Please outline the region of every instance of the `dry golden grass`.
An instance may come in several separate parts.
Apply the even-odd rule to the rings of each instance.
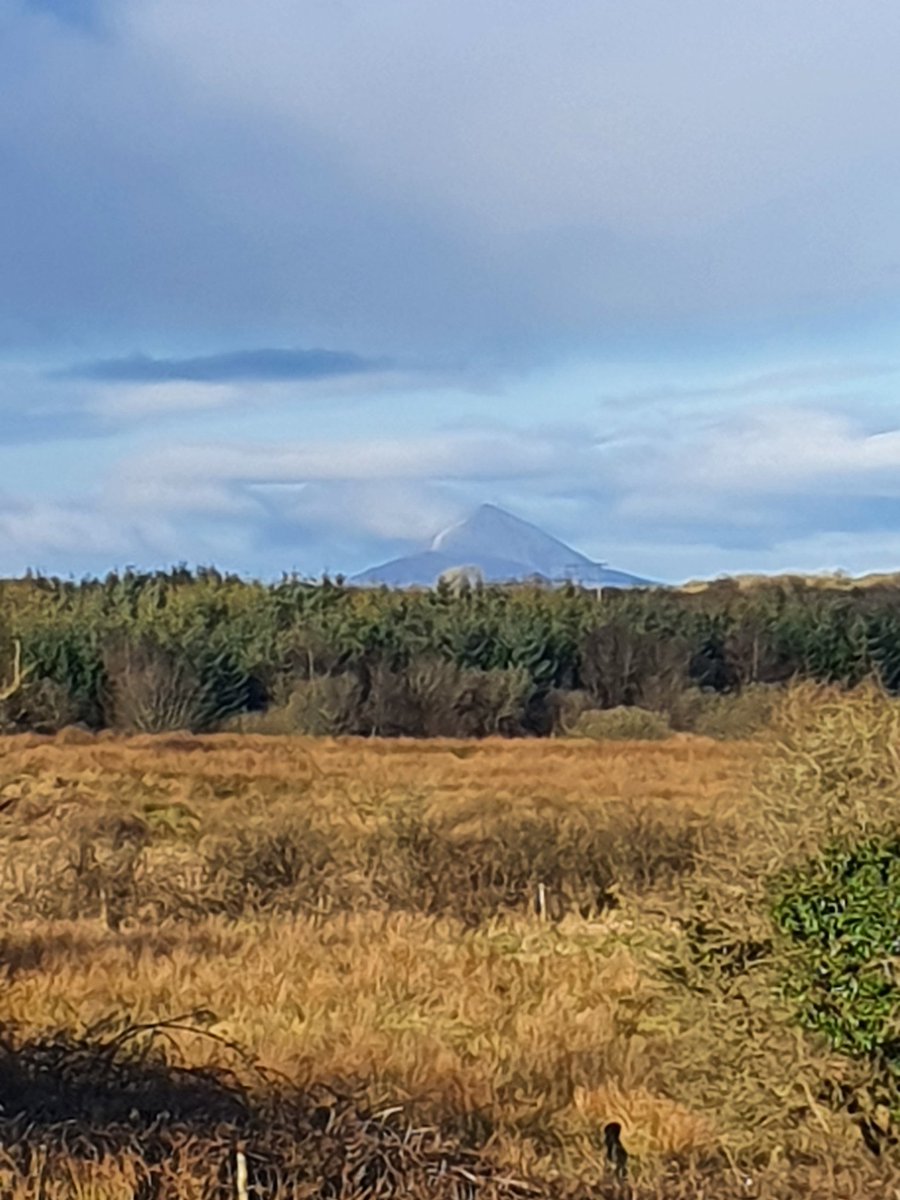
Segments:
[[[126,738],[104,733],[95,736],[74,728],[51,738],[33,734],[0,738],[0,779],[7,797],[18,780],[51,799],[53,793],[107,803],[124,788],[178,799],[213,803],[223,816],[234,801],[246,817],[245,803],[259,796],[267,807],[280,800],[325,801],[330,807],[361,799],[427,791],[432,799],[452,802],[490,796],[520,803],[597,801],[605,796],[651,798],[674,802],[718,803],[723,793],[741,791],[742,773],[752,758],[753,749],[737,745],[725,749],[712,740],[679,735],[660,743],[490,739],[478,741],[279,737],[225,734],[201,736],[178,734]]]
[[[806,760],[817,761],[816,738],[829,745],[844,721],[854,803],[881,785],[896,731],[880,697],[857,697],[855,715],[833,693],[794,693],[778,743],[723,743],[682,735],[654,743],[555,741],[424,742],[176,735],[125,739],[67,731],[55,738],[0,738],[0,848],[5,868],[0,900],[8,929],[0,941],[0,1023],[12,1023],[23,1036],[59,1029],[81,1032],[113,1013],[139,1024],[209,1009],[213,1032],[303,1087],[330,1080],[364,1087],[372,1105],[402,1104],[411,1117],[479,1146],[508,1172],[546,1182],[579,1180],[594,1188],[609,1179],[601,1135],[605,1121],[620,1121],[637,1183],[658,1196],[712,1196],[892,1196],[891,1167],[868,1160],[852,1123],[818,1099],[823,1082],[845,1068],[799,1034],[777,1002],[759,899],[767,867],[819,842],[831,819],[817,816],[823,781]],[[623,827],[647,846],[613,858],[615,907],[543,915],[522,904],[471,922],[424,912],[366,889],[373,865],[360,862],[344,903],[323,912],[280,906],[192,912],[142,905],[140,889],[155,879],[185,893],[198,885],[205,853],[242,829],[252,841],[299,819],[352,851],[409,813],[435,821],[455,839],[533,819],[552,819],[576,847],[583,829]],[[142,832],[130,866],[138,879],[137,899],[114,929],[99,894],[73,891],[67,920],[50,903],[74,850],[87,836],[112,859],[129,851],[129,821]],[[76,1167],[67,1187],[44,1196],[131,1196],[128,1159]],[[718,935],[729,954],[758,938],[763,949],[756,967],[731,975],[706,961]],[[189,1063],[238,1062],[218,1039],[182,1032],[177,1051]],[[669,873],[637,870],[634,857],[670,841],[682,858]],[[860,720],[884,746],[859,782],[861,752],[852,732]],[[0,1191],[18,1200],[38,1194],[22,1179],[4,1185],[0,1161]]]

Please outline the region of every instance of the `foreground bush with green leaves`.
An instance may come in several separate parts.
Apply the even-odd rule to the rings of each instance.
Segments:
[[[780,882],[773,910],[777,927],[788,938],[791,969],[785,988],[806,1026],[824,1034],[835,1049],[854,1056],[868,1055],[881,1061],[886,1068],[900,1075],[900,990],[896,973],[900,963],[900,838],[832,846],[820,857]]]
[[[858,1112],[866,1141],[876,1153],[897,1142],[894,1129],[900,1122],[900,834],[889,837],[829,846],[824,853],[777,882],[773,910],[776,925],[785,942],[782,988],[804,1027],[825,1038],[831,1048],[868,1068],[868,1079],[857,1090],[837,1087],[834,1099]]]

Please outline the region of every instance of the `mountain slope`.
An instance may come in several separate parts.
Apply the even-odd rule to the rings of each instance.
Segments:
[[[441,532],[433,539],[430,550],[453,558],[458,563],[493,557],[501,550],[503,559],[531,566],[533,570],[551,577],[577,565],[586,566],[591,563],[588,558],[532,524],[490,504],[483,504],[466,520]]]
[[[624,587],[647,585],[648,581],[595,562],[534,525],[490,504],[482,504],[469,518],[437,534],[427,549],[370,568],[353,577],[352,583],[400,587],[418,585],[432,585],[443,571],[456,566],[474,566],[480,568],[487,582],[509,582],[539,576],[556,583],[568,579],[584,584]]]

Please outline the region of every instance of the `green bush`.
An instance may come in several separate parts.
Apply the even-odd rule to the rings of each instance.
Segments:
[[[900,990],[896,976],[897,957],[900,952],[900,837],[891,840],[873,839],[854,847],[830,847],[823,856],[784,879],[772,909],[777,927],[789,941],[791,969],[786,985],[807,1027],[823,1032],[834,1048],[851,1055],[885,1054],[900,1064]]]
[[[873,1073],[867,1090],[900,1117],[900,859],[900,835],[869,839],[855,846],[833,845],[821,856],[777,881],[772,910],[775,924],[782,937],[785,967],[782,987],[804,1027],[823,1036],[834,1050],[867,1063]]]

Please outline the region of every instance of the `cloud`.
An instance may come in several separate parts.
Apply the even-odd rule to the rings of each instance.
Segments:
[[[388,359],[370,359],[345,351],[261,348],[185,358],[156,358],[143,354],[135,354],[128,357],[93,361],[53,373],[63,378],[104,382],[149,383],[193,382],[218,383],[257,381],[273,382],[328,379],[339,376],[372,374],[390,369],[393,364]]]
[[[295,489],[283,488],[269,492],[257,492],[257,497],[266,507],[269,538],[281,545],[299,547],[306,538],[327,542],[332,566],[345,567],[350,560],[368,561],[373,543],[383,552],[389,552],[388,547],[404,548],[429,541],[434,534],[465,514],[467,506],[464,495],[449,485],[429,481],[380,479],[376,480],[329,481],[305,484]]]
[[[32,561],[95,563],[205,561],[268,575],[295,568],[314,575],[325,567],[350,572],[418,545],[486,498],[509,508],[600,560],[656,578],[681,578],[726,570],[887,566],[900,511],[900,429],[833,412],[771,406],[760,410],[749,403],[738,413],[672,427],[638,428],[613,440],[583,427],[545,426],[450,429],[439,433],[235,443],[196,441],[133,447],[83,493],[68,500],[0,504],[0,542],[7,540],[2,565]]]
[[[775,397],[818,391],[854,384],[866,383],[897,375],[900,371],[900,366],[891,363],[833,362],[764,372],[705,385],[667,385],[621,393],[613,393],[601,397],[606,402],[624,403],[630,406],[651,405],[672,401],[723,400]]]
[[[40,445],[87,439],[103,439],[112,443],[132,429],[202,424],[208,439],[233,436],[233,422],[250,413],[258,416],[257,438],[263,429],[276,431],[289,413],[305,408],[312,422],[321,421],[323,414],[345,415],[350,421],[359,407],[391,410],[411,396],[420,394],[438,405],[451,393],[464,398],[498,397],[498,378],[486,372],[453,367],[407,365],[392,367],[348,354],[348,369],[354,358],[369,365],[364,369],[343,371],[323,364],[321,376],[314,367],[307,376],[279,377],[276,364],[265,363],[258,378],[243,377],[243,371],[254,369],[242,353],[233,356],[241,360],[230,379],[230,354],[188,360],[202,365],[177,377],[178,359],[157,372],[154,366],[144,372],[143,364],[162,361],[145,357],[114,360],[109,370],[94,371],[92,363],[76,370],[38,368],[22,363],[0,363],[0,444]],[[137,360],[143,366],[131,370]]]
[[[359,441],[345,438],[326,441],[245,445],[200,443],[168,446],[136,455],[123,464],[117,483],[121,495],[134,500],[136,487],[143,490],[146,480],[153,480],[152,504],[160,506],[167,491],[176,507],[183,504],[184,489],[203,481],[216,481],[246,490],[328,482],[345,483],[416,481],[470,482],[540,478],[595,452],[593,446],[559,435],[508,430],[466,431],[417,437],[397,435]]]
[[[804,408],[748,409],[689,431],[670,446],[649,440],[618,462],[619,478],[630,480],[630,490],[637,503],[648,511],[654,504],[679,513],[694,509],[709,513],[711,497],[784,497],[828,493],[900,496],[900,428],[868,429],[847,415]]]
[[[296,4],[295,0],[220,0],[214,11],[175,0],[10,0],[3,4],[0,72],[16,102],[0,106],[0,356],[0,459],[19,500],[3,508],[2,562],[16,564],[31,546],[72,569],[123,555],[146,561],[223,555],[231,566],[270,570],[291,553],[359,566],[484,498],[513,508],[602,559],[632,545],[669,563],[763,561],[779,546],[793,556],[813,534],[871,533],[896,515],[898,455],[891,334],[900,294],[900,109],[895,102],[900,5],[873,0],[865,21],[849,6],[815,0],[724,7],[719,0],[575,0],[556,7],[525,0],[391,0]],[[622,566],[655,577],[653,561],[622,561]]]
[[[578,344],[607,347],[631,338],[759,327],[789,339],[801,320],[824,327],[837,311],[854,317],[874,305],[895,304],[900,286],[900,111],[894,101],[900,8],[878,0],[871,20],[833,3],[822,20],[821,0],[765,1],[727,20],[716,0],[686,0],[675,13],[666,0],[573,0],[564,11],[533,3],[442,0],[415,8],[405,0],[297,5],[289,0],[220,0],[213,23],[203,7],[176,0],[98,1],[105,36],[90,38],[14,5],[0,45],[0,71],[15,87],[16,103],[0,110],[5,185],[0,196],[0,341],[17,346],[96,345],[98,363],[124,345],[171,345],[184,365],[201,345],[351,344],[363,358],[415,356],[530,365]]]
[[[107,423],[193,414],[218,410],[240,403],[245,398],[242,390],[229,386],[175,381],[100,388],[85,401],[85,418],[100,417]]]
[[[244,444],[167,444],[130,453],[73,504],[23,504],[7,515],[9,536],[16,554],[51,555],[58,561],[94,562],[106,546],[108,567],[129,546],[128,561],[211,560],[235,567],[232,555],[240,552],[244,568],[269,573],[291,553],[290,565],[316,573],[324,567],[351,570],[431,536],[440,527],[461,516],[487,487],[493,493],[537,486],[569,469],[583,475],[585,461],[601,452],[601,442],[585,439],[581,431],[506,429],[452,431],[440,435]],[[98,516],[93,537],[85,543],[77,531],[92,511]]]
[[[23,555],[27,564],[69,556],[74,545],[78,547],[82,561],[90,561],[101,555],[108,559],[125,555],[143,540],[146,529],[136,528],[130,518],[88,502],[60,504],[40,501],[14,502],[0,498],[0,543],[6,543],[5,554]]]

